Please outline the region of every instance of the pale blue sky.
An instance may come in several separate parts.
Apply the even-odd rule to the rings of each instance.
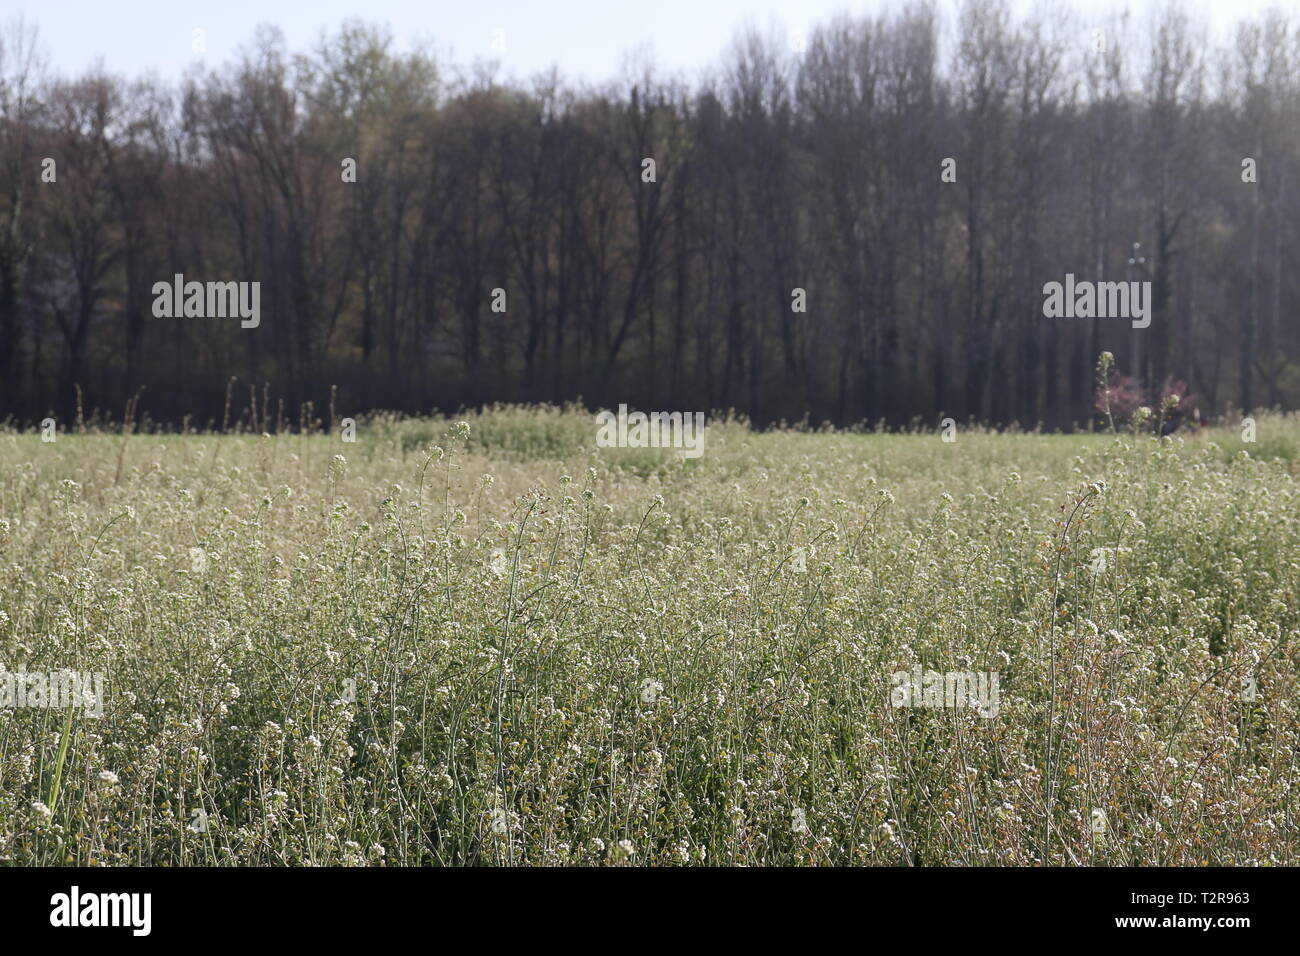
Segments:
[[[175,78],[200,58],[191,51],[191,31],[198,26],[206,30],[207,52],[203,59],[210,67],[229,59],[236,47],[249,41],[258,22],[271,22],[282,28],[292,51],[310,49],[323,29],[334,30],[345,19],[356,16],[390,25],[400,44],[419,35],[433,40],[436,47],[464,66],[479,58],[499,60],[509,75],[528,76],[558,62],[564,75],[600,81],[617,75],[624,52],[648,46],[659,66],[688,75],[716,61],[740,25],[748,21],[765,28],[774,22],[796,31],[824,21],[837,11],[878,11],[892,6],[887,0],[576,0],[300,0],[227,0],[189,3],[176,0],[4,0],[0,5],[0,23],[19,16],[38,24],[42,46],[54,71],[77,73],[101,57],[110,71],[135,75],[150,69]],[[1274,6],[1300,13],[1300,0],[1186,0],[1185,5],[1220,32],[1240,16]],[[1066,0],[1085,19],[1107,10],[1128,6],[1141,18],[1150,0]],[[504,50],[493,52],[493,38],[495,29],[504,30]],[[1033,9],[1034,0],[1014,0],[1017,11]],[[939,0],[950,20],[956,0]]]

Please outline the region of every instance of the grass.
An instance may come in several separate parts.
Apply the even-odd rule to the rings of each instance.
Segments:
[[[22,865],[651,864],[827,865],[1297,865],[1300,620],[1300,418],[1261,415],[1255,446],[1228,429],[1172,437],[1006,434],[964,429],[952,444],[935,435],[749,430],[737,421],[709,425],[703,457],[685,461],[669,451],[596,449],[592,419],[571,409],[498,407],[469,419],[469,431],[446,420],[363,419],[355,444],[322,435],[62,434],[51,444],[30,433],[0,430],[0,664],[30,673],[65,668],[106,675],[103,716],[72,708],[0,707],[0,860]],[[892,707],[890,674],[914,668],[998,673],[999,712]]]

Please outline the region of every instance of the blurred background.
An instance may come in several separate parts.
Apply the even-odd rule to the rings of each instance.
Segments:
[[[10,7],[0,27],[0,417],[24,422],[96,409],[120,417],[129,399],[156,422],[220,423],[230,402],[255,425],[335,402],[340,416],[384,408],[417,413],[506,400],[738,411],[753,419],[936,424],[939,418],[1084,428],[1096,416],[1098,354],[1112,351],[1111,397],[1135,406],[1178,393],[1187,416],[1300,402],[1300,18],[1293,4],[1116,4],[735,2],[615,8],[591,3],[435,5],[379,1],[279,10],[272,4]],[[261,325],[244,330],[237,319],[153,317],[153,286],[180,273],[188,280],[261,282]],[[1076,279],[1151,282],[1152,321],[1043,318],[1043,285]]]

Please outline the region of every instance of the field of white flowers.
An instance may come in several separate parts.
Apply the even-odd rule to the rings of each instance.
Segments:
[[[1130,434],[1051,436],[962,430],[951,444],[934,435],[750,430],[735,422],[710,423],[703,457],[689,461],[669,450],[595,448],[592,416],[553,408],[496,408],[467,421],[362,419],[352,444],[335,435],[129,435],[98,427],[56,437],[0,430],[0,661],[11,675],[67,669],[104,676],[102,716],[80,707],[0,706],[0,862],[24,865],[560,865],[1268,865],[1300,863],[1300,638],[1300,418],[1261,416],[1253,445],[1228,428],[1162,439]],[[997,673],[999,709],[893,707],[890,674],[916,668]]]

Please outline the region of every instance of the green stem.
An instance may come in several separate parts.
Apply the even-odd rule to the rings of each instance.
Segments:
[[[60,789],[63,769],[70,742],[73,713],[73,709],[70,705],[67,710],[67,714],[64,724],[53,780],[47,804],[52,814],[55,809]]]

